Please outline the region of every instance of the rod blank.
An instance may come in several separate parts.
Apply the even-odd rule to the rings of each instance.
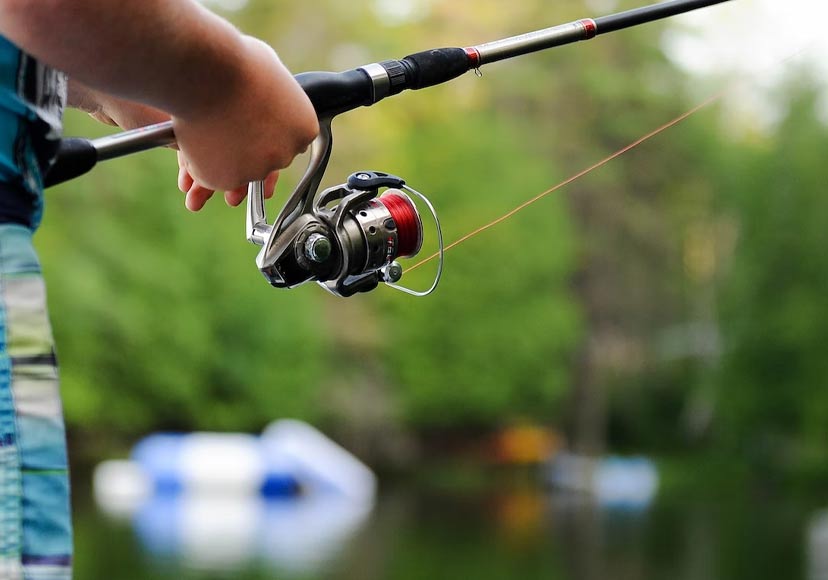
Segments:
[[[653,5],[630,10],[612,15],[596,18],[597,34],[607,33],[627,28],[670,17],[709,6],[725,2],[730,0],[671,0]]]
[[[565,24],[483,44],[466,49],[472,56],[474,67],[584,40],[588,40],[596,36],[670,17],[709,6],[725,2],[731,0],[671,0],[660,3],[594,19],[584,19]]]

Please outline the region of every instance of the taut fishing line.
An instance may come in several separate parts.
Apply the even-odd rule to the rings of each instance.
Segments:
[[[456,240],[442,247],[441,251],[433,254],[408,267],[407,271],[410,272],[426,264],[450,250],[509,219],[523,210],[548,196],[582,178],[654,137],[675,126],[712,104],[718,101],[745,81],[738,81],[733,83],[706,99],[687,111],[637,139],[624,147],[548,189],[526,201],[504,214],[462,236]],[[797,58],[812,48],[816,41],[812,41],[792,54],[771,65],[769,69],[777,67]]]
[[[723,91],[710,97],[706,100],[688,111],[643,136],[612,154],[521,204],[508,212],[488,223],[466,234],[443,248],[443,253],[509,219],[524,209],[562,188],[576,181],[624,154],[657,135],[678,124],[702,109],[720,99],[727,91]],[[409,272],[429,262],[440,255],[438,252],[421,260],[408,268]]]

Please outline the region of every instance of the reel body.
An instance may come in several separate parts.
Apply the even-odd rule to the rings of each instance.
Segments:
[[[310,163],[305,175],[289,198],[273,225],[267,225],[264,207],[263,185],[261,181],[250,185],[248,193],[247,239],[262,247],[256,259],[257,266],[273,287],[292,288],[314,280],[334,295],[345,297],[375,289],[381,282],[413,295],[422,296],[429,294],[437,287],[442,270],[442,236],[436,212],[426,197],[406,185],[401,178],[384,173],[364,171],[352,174],[346,183],[315,193],[330,154],[331,137],[329,124],[322,124],[320,135],[312,146]],[[418,197],[430,210],[437,226],[440,254],[437,277],[429,290],[419,292],[397,285],[404,272],[397,259],[414,257],[423,245],[423,221],[411,196]]]

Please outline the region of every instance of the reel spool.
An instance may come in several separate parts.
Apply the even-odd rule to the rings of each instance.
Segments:
[[[396,229],[398,241],[397,250],[398,257],[407,258],[412,257],[419,253],[423,242],[423,226],[421,218],[412,200],[401,190],[389,189],[377,199],[385,208],[390,215],[390,219],[394,221],[392,229]]]

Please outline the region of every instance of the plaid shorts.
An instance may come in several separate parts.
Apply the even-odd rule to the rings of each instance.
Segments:
[[[71,576],[72,538],[65,434],[52,334],[46,309],[45,290],[38,260],[33,248],[31,230],[20,225],[0,224],[0,580],[68,580]]]

